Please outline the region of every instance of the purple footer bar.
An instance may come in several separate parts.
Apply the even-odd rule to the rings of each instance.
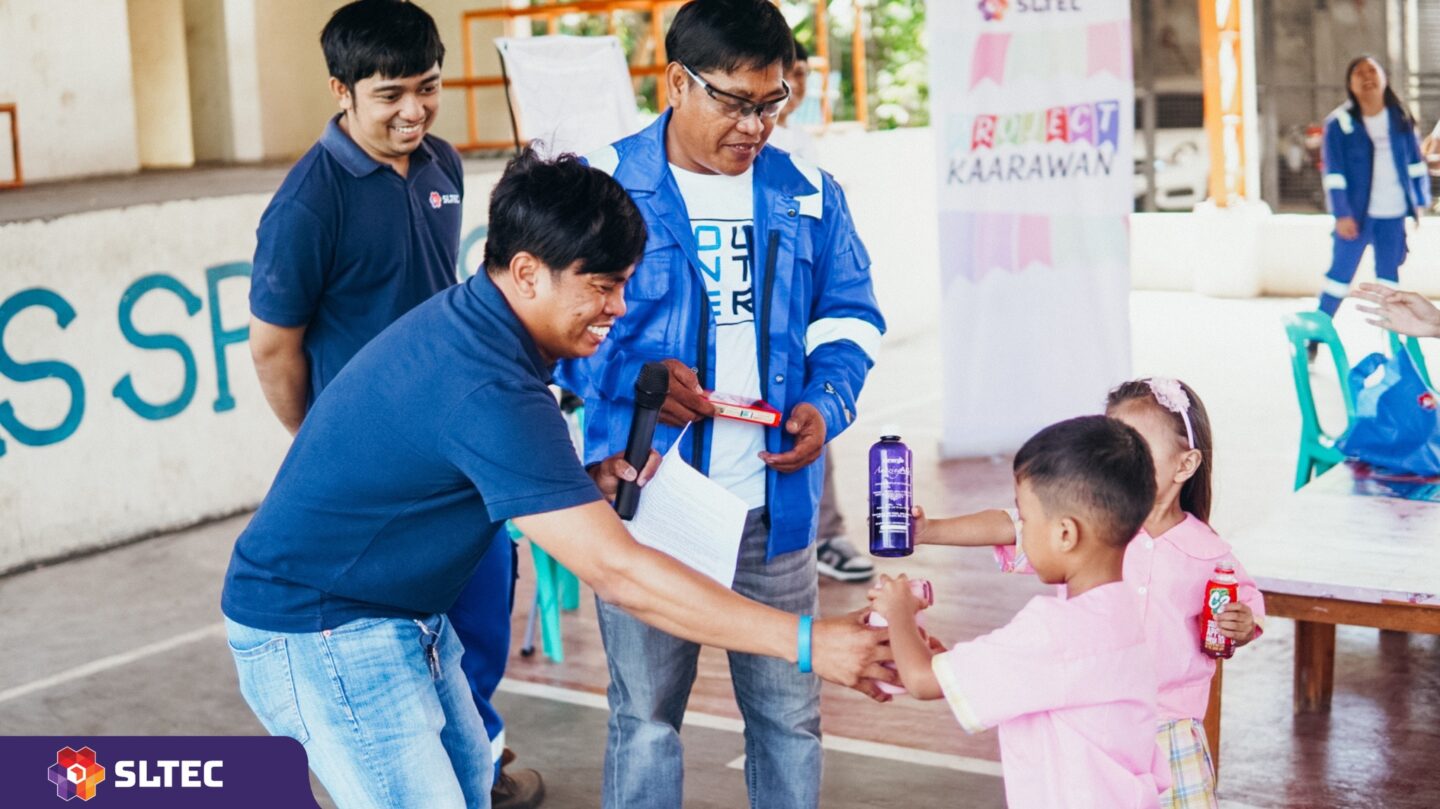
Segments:
[[[55,809],[62,806],[96,805],[105,809],[186,807],[209,808],[314,809],[317,805],[311,792],[304,749],[296,740],[280,737],[238,737],[14,736],[0,738],[0,800],[7,809]]]

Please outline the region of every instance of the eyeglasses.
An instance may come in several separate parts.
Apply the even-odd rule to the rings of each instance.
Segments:
[[[721,113],[732,120],[742,121],[754,114],[759,119],[772,120],[777,118],[791,96],[791,86],[782,80],[784,91],[782,96],[758,102],[717,89],[703,79],[685,64],[680,63],[682,68],[707,94],[719,106]]]

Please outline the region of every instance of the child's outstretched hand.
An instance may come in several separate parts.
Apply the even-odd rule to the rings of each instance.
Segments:
[[[911,514],[913,521],[913,540],[914,544],[924,544],[926,541],[925,534],[928,527],[928,521],[925,515],[924,509],[918,505],[912,505]]]
[[[903,574],[893,578],[882,573],[877,583],[869,592],[868,596],[872,602],[872,608],[889,622],[893,624],[898,617],[914,615],[917,611],[928,606],[911,592],[909,579]]]
[[[1237,646],[1242,646],[1254,639],[1256,627],[1252,610],[1245,604],[1232,601],[1226,605],[1218,618],[1218,624],[1222,635],[1231,639],[1236,642]]]

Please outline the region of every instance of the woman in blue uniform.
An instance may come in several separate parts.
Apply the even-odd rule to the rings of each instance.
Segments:
[[[1413,215],[1417,221],[1429,201],[1429,181],[1413,118],[1388,83],[1385,71],[1374,58],[1365,55],[1352,60],[1345,71],[1348,100],[1327,117],[1324,142],[1323,183],[1331,213],[1336,217],[1332,263],[1317,307],[1332,317],[1348,291],[1358,264],[1367,246],[1373,246],[1377,280],[1392,286],[1398,282],[1398,271],[1407,254],[1405,218]]]

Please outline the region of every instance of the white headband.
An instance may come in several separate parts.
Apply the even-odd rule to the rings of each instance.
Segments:
[[[1179,380],[1172,378],[1151,378],[1146,381],[1157,402],[1164,408],[1181,416],[1186,429],[1189,448],[1194,449],[1195,445],[1193,430],[1188,412],[1191,406],[1189,398]]]

